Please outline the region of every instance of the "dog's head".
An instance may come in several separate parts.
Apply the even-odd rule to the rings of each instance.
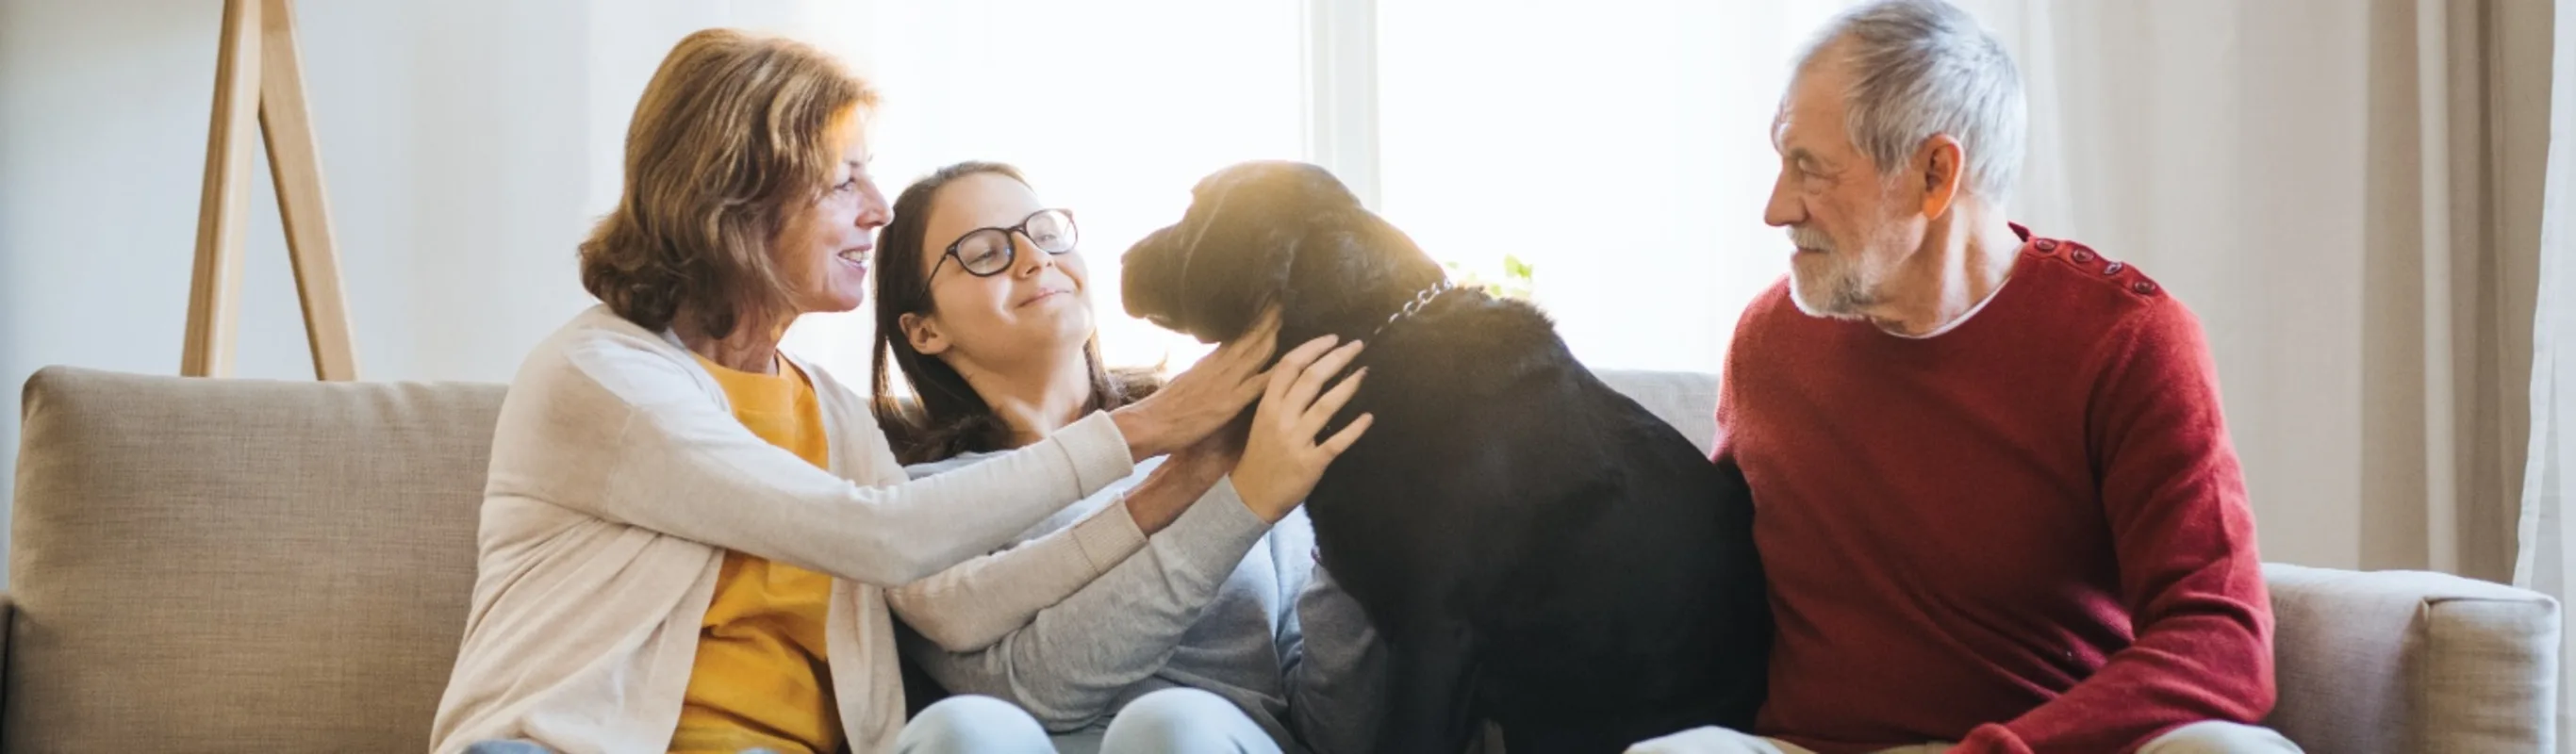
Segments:
[[[1285,348],[1322,333],[1362,338],[1418,291],[1442,279],[1442,269],[1398,230],[1361,206],[1348,189],[1323,168],[1303,163],[1266,161],[1236,164],[1204,178],[1192,189],[1192,203],[1179,223],[1158,230],[1128,250],[1123,259],[1123,299],[1128,313],[1209,342],[1228,340],[1248,330],[1260,312],[1275,303],[1282,309],[1280,344]]]

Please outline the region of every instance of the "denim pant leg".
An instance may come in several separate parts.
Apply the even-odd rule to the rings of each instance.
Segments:
[[[898,737],[897,754],[1052,754],[1055,750],[1044,730],[1031,715],[1010,703],[986,696],[955,696],[933,704],[909,721]]]
[[[1163,754],[1171,752],[1254,754],[1280,754],[1281,749],[1261,727],[1231,702],[1205,691],[1188,688],[1172,688],[1146,694],[1120,709],[1109,724],[1100,749],[1101,754]]]

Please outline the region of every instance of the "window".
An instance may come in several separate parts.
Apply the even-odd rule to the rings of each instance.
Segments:
[[[890,195],[934,167],[965,159],[1001,160],[1023,167],[1047,202],[1079,211],[1105,357],[1114,364],[1191,363],[1206,347],[1122,314],[1116,257],[1146,232],[1179,218],[1195,180],[1228,163],[1261,158],[1307,159],[1336,169],[1434,256],[1478,277],[1497,278],[1507,257],[1530,265],[1533,297],[1553,315],[1576,354],[1595,367],[1715,371],[1742,305],[1786,271],[1786,243],[1760,217],[1776,168],[1767,132],[1794,45],[1846,0],[1716,4],[1691,0],[1610,0],[1546,12],[1491,12],[1486,4],[1400,0],[1100,0],[957,0],[938,3],[876,2],[861,63],[883,92],[877,173]],[[865,373],[869,314],[809,316],[788,346],[851,377]]]
[[[1120,304],[1118,256],[1143,235],[1180,218],[1195,180],[1235,161],[1264,158],[1301,159],[1304,154],[1300,3],[1288,0],[1213,3],[1199,0],[1127,0],[1070,4],[1048,0],[946,0],[938,3],[878,3],[866,70],[884,96],[874,140],[881,150],[874,170],[890,198],[907,184],[939,166],[970,159],[1005,161],[1023,169],[1046,202],[1077,211],[1104,356],[1112,364],[1192,363],[1205,349],[1194,341],[1125,316]],[[848,314],[808,317],[789,338],[789,347],[848,376],[865,374],[871,313],[864,307]]]
[[[1733,324],[1748,300],[1787,272],[1788,244],[1760,219],[1778,165],[1767,135],[1794,47],[1842,3],[1713,3],[1702,0],[1603,0],[1552,13],[1480,13],[1463,4],[1390,1],[1378,3],[1379,158],[1384,214],[1435,256],[1490,279],[1501,274],[1506,255],[1530,265],[1533,297],[1549,311],[1576,356],[1593,367],[1717,371]]]

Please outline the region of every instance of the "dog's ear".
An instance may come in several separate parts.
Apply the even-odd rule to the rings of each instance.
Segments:
[[[1242,163],[1214,173],[1194,186],[1192,205],[1181,224],[1170,229],[1184,254],[1179,281],[1188,307],[1183,318],[1193,333],[1207,340],[1226,340],[1247,330],[1259,312],[1275,303],[1295,309],[1289,271],[1308,235],[1340,223],[1337,218],[1361,207],[1355,196],[1323,167],[1293,162],[1265,161]]]

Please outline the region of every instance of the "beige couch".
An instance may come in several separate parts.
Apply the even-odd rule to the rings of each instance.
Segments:
[[[0,752],[419,752],[463,625],[473,573],[474,532],[489,433],[504,389],[496,385],[352,384],[189,380],[49,368],[27,382],[10,569],[15,609],[0,597]],[[2278,565],[2267,568],[2279,617],[2279,707],[2271,722],[2314,752],[2523,752],[2550,748],[2560,613],[2542,594],[2436,574],[2347,572]],[[1703,375],[1612,373],[1603,376],[1696,437],[1708,437],[1713,379]]]

